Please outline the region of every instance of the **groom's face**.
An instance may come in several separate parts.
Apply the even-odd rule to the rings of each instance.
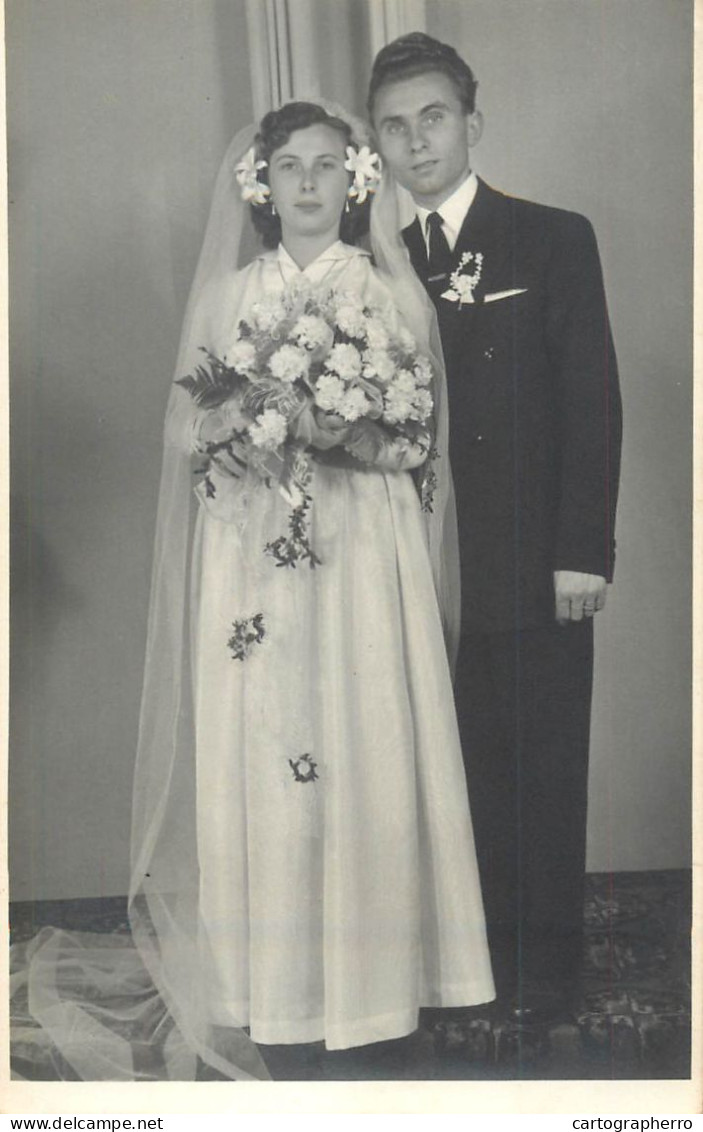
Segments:
[[[463,181],[469,172],[469,147],[479,140],[482,126],[480,113],[466,114],[453,81],[442,72],[429,72],[382,86],[377,92],[373,109],[373,120],[382,156],[401,185],[408,189],[417,203],[431,209],[439,207]]]

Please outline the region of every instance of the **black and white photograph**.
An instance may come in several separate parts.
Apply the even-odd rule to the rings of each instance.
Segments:
[[[216,1082],[236,1107],[238,1083],[302,1084],[424,1085],[436,1098],[459,1082],[469,1112],[479,1087],[561,1083],[561,1102],[542,1089],[539,1111],[567,1111],[571,1086],[598,1111],[598,1087],[619,1082],[636,1113],[644,1084],[669,1086],[667,1111],[696,1112],[696,1046],[692,1044],[692,608],[694,0],[5,0],[10,478],[9,915],[11,1109],[36,1112],[47,1083],[192,1083],[192,1098]]]

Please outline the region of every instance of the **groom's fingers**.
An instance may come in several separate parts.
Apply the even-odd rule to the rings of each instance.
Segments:
[[[555,597],[555,615],[558,622],[562,624],[568,621],[578,622],[586,618],[592,618],[605,604],[607,585],[604,577],[579,572],[565,571],[556,571],[554,575]]]
[[[570,620],[571,616],[571,604],[569,598],[564,596],[560,596],[557,592],[556,599],[556,619],[563,624]]]

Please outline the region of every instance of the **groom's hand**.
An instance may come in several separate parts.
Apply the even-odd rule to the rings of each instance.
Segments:
[[[587,573],[559,570],[554,572],[556,620],[561,624],[571,621],[579,621],[586,617],[591,617],[605,606],[607,592],[607,583],[604,577]]]

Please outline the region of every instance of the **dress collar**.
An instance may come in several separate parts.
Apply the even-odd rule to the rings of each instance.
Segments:
[[[277,264],[286,279],[295,276],[308,277],[314,279],[319,273],[321,268],[327,269],[331,263],[350,259],[362,256],[368,257],[370,253],[361,248],[345,244],[342,240],[337,240],[326,249],[314,260],[302,270],[280,242],[277,248],[262,254],[261,258]]]

